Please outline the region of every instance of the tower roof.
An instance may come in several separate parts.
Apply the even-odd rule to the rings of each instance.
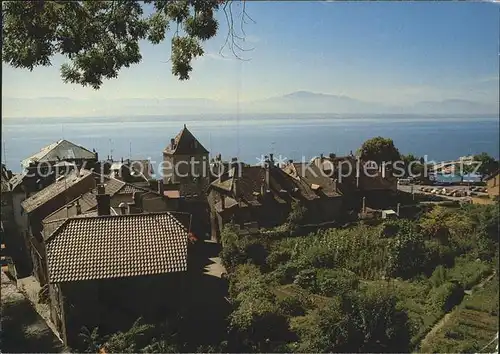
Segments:
[[[209,153],[187,128],[185,124],[182,130],[181,130],[169,145],[165,148],[164,153],[173,155],[176,154],[190,154],[194,155],[199,154],[207,154]]]

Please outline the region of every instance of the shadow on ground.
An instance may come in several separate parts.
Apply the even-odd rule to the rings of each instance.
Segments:
[[[31,353],[29,352],[44,353],[63,352],[64,348],[62,344],[53,333],[39,314],[34,309],[26,298],[18,292],[14,284],[6,284],[2,275],[1,335],[1,352],[20,353],[18,352]]]

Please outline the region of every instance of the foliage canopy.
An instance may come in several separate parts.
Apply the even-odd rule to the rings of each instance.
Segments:
[[[245,50],[237,43],[244,38],[236,33],[233,21],[232,0],[178,0],[174,1],[158,0],[147,0],[143,1],[2,1],[3,40],[2,51],[3,61],[14,67],[32,70],[38,66],[50,66],[52,57],[59,54],[70,60],[61,66],[61,75],[64,83],[73,83],[100,89],[104,79],[116,78],[120,70],[140,62],[142,58],[139,45],[140,41],[146,40],[155,45],[164,41],[169,30],[174,31],[171,40],[171,65],[172,74],[182,80],[187,80],[192,70],[192,60],[204,54],[201,42],[214,38],[220,25],[214,14],[220,10],[224,12],[229,28],[226,43],[235,55],[237,50]],[[242,23],[250,19],[246,13],[243,2],[241,17]],[[152,7],[152,14],[147,17],[143,14],[145,7]]]

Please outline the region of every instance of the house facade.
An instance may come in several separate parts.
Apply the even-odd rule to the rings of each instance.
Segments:
[[[321,155],[313,159],[312,163],[323,171],[326,176],[335,181],[338,191],[343,195],[345,208],[351,210],[360,210],[362,197],[366,197],[366,204],[371,207],[378,208],[382,208],[393,205],[395,199],[397,194],[397,180],[392,174],[390,168],[374,165],[369,161],[364,161],[351,154],[346,156],[338,156],[331,154],[325,156]]]
[[[46,241],[51,316],[65,343],[70,346],[74,344],[82,327],[92,328],[99,327],[101,333],[111,333],[129,328],[140,316],[147,321],[161,321],[182,308],[187,270],[188,228],[172,213],[163,213],[128,215],[81,217],[67,219],[53,232]]]
[[[28,229],[23,232],[25,236],[25,242],[30,253],[33,266],[33,273],[42,286],[47,283],[44,256],[45,254],[42,235],[43,227],[43,219],[60,208],[81,195],[86,193],[96,187],[96,182],[91,171],[81,169],[61,178],[52,184],[26,199],[21,204],[23,210],[28,216]]]
[[[329,179],[320,175],[317,167],[304,164],[295,164],[291,163],[281,168],[274,164],[272,153],[264,166],[250,166],[234,162],[228,172],[221,175],[218,179],[211,183],[209,191],[209,199],[211,223],[211,236],[213,240],[220,241],[220,234],[225,224],[232,222],[242,227],[249,223],[256,224],[260,227],[273,227],[283,224],[287,219],[294,201],[302,204],[308,211],[304,222],[317,223],[333,221],[341,218],[342,204],[342,197],[336,190],[335,184]]]

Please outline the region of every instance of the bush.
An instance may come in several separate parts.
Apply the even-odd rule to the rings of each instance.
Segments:
[[[466,289],[470,289],[474,285],[478,284],[485,276],[491,273],[492,269],[491,265],[481,261],[477,260],[470,260],[464,257],[460,257],[456,259],[455,266],[448,271],[448,278],[459,283],[462,287]]]
[[[291,256],[291,255],[290,251],[286,250],[276,250],[278,251],[271,252],[268,256],[266,260],[267,265],[272,269],[274,269],[280,265],[290,260]]]
[[[447,279],[447,273],[446,268],[441,265],[439,265],[434,271],[429,279],[433,287],[437,288],[438,287],[445,283]]]
[[[446,282],[440,286],[431,290],[429,297],[430,304],[436,311],[448,313],[451,309],[462,301],[464,294],[464,290],[462,286],[457,282]]]
[[[294,280],[294,283],[305,289],[307,289],[313,292],[315,292],[316,288],[316,272],[318,272],[314,269],[304,269],[306,270],[301,270],[297,275]]]
[[[427,259],[424,239],[422,235],[414,230],[405,227],[399,231],[396,237],[392,238],[389,247],[389,261],[387,265],[387,274],[391,277],[400,277],[404,279],[413,278],[425,269],[425,262]]]
[[[357,276],[352,272],[342,269],[338,270],[324,269],[320,269],[317,274],[316,285],[315,289],[316,293],[324,296],[328,296],[343,295],[347,293],[352,290],[357,289],[359,284],[359,280]]]
[[[292,317],[301,316],[305,314],[305,309],[306,307],[300,297],[295,295],[296,296],[292,295],[278,300],[278,305],[280,310],[285,316]]]
[[[279,284],[288,284],[292,282],[293,282],[299,271],[297,266],[293,263],[289,262],[288,263],[282,264],[278,266],[275,270],[270,273],[276,280]]]

